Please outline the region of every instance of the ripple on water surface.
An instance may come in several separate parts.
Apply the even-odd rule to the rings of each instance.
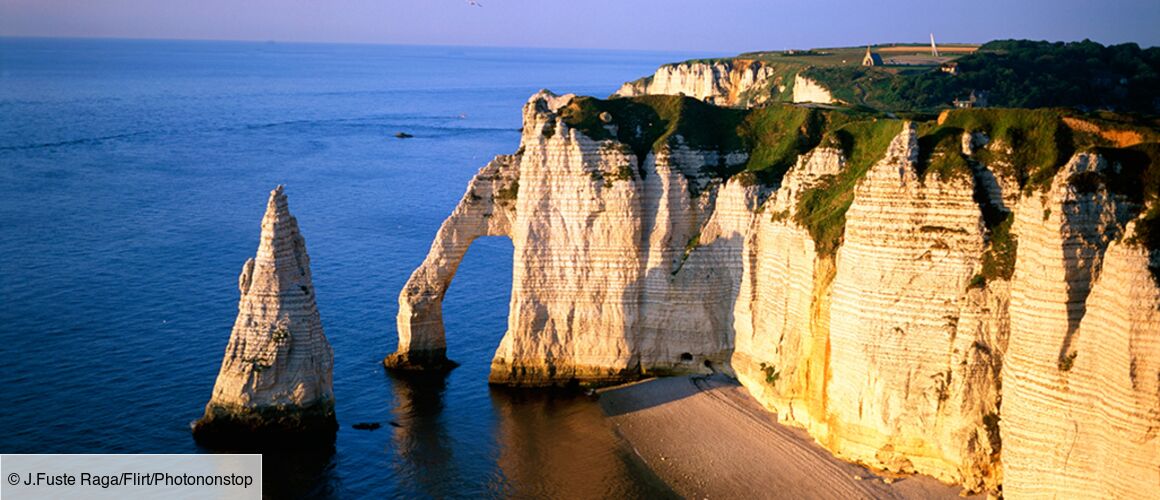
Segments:
[[[200,42],[36,40],[0,39],[0,356],[6,369],[0,371],[0,452],[198,452],[187,427],[208,400],[237,308],[237,273],[256,249],[267,192],[283,183],[309,248],[322,323],[335,351],[335,390],[341,427],[334,448],[320,453],[267,456],[267,486],[275,494],[321,496],[475,496],[636,497],[664,494],[618,442],[596,405],[582,396],[488,389],[489,362],[506,326],[513,249],[507,239],[485,238],[473,246],[445,300],[450,355],[463,365],[443,380],[393,380],[379,363],[395,346],[396,295],[476,170],[495,154],[517,149],[522,103],[539,88],[607,96],[617,84],[694,54]],[[356,422],[381,422],[378,431],[353,430]],[[403,141],[392,136],[401,130],[416,136]]]

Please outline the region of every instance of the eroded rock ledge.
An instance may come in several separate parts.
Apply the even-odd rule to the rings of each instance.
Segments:
[[[204,416],[193,424],[192,429],[199,442],[215,446],[235,447],[246,444],[292,446],[332,442],[337,428],[332,385],[333,353],[323,331],[315,300],[307,252],[295,218],[290,213],[282,185],[271,192],[262,224],[261,238],[256,257],[246,261],[239,279],[239,311],[213,391]]]
[[[731,373],[782,421],[804,428],[822,445],[844,458],[892,471],[924,473],[971,490],[1021,495],[1137,496],[1154,489],[1160,466],[1160,298],[1156,241],[1157,200],[1156,131],[1140,131],[1140,144],[1107,144],[1100,135],[1072,128],[1059,111],[967,110],[947,113],[936,122],[916,123],[836,111],[777,106],[749,110],[723,109],[678,96],[645,96],[604,101],[540,92],[527,101],[520,150],[481,169],[399,297],[399,349],[387,364],[440,368],[446,358],[440,301],[469,243],[478,236],[510,236],[514,245],[513,289],[507,330],[492,362],[491,382],[525,386],[622,381],[646,375],[719,371]]]

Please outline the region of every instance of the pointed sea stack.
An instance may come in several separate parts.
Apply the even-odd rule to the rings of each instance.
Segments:
[[[306,444],[332,442],[337,428],[332,384],[333,352],[324,334],[315,300],[308,255],[295,218],[290,214],[282,185],[271,192],[262,225],[261,238],[256,257],[246,261],[239,279],[240,298],[238,314],[205,416],[191,424],[195,439],[210,446],[283,445],[297,446]]]

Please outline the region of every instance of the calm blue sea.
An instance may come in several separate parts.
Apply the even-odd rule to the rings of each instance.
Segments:
[[[662,63],[703,54],[477,48],[213,42],[0,39],[0,452],[167,453],[206,452],[193,444],[188,427],[207,402],[236,313],[237,274],[258,245],[259,227],[269,189],[283,183],[308,245],[323,324],[335,352],[335,391],[341,428],[334,453],[267,458],[267,492],[275,495],[439,497],[465,496],[639,497],[661,492],[616,438],[594,403],[583,397],[488,388],[488,365],[503,333],[510,290],[511,244],[506,239],[486,238],[474,244],[444,302],[450,356],[463,364],[444,381],[407,383],[386,375],[379,362],[395,348],[396,295],[472,176],[492,156],[518,148],[521,104],[539,88],[603,96]],[[352,430],[351,423],[383,422],[377,431]],[[401,130],[416,136],[403,141],[392,136]]]

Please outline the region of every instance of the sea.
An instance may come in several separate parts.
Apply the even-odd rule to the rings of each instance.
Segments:
[[[193,443],[189,426],[208,402],[237,310],[237,275],[258,246],[260,223],[270,189],[283,184],[310,254],[318,307],[335,356],[334,389],[340,429],[333,450],[264,456],[264,494],[273,497],[337,497],[453,498],[457,497],[636,498],[669,495],[607,423],[596,402],[583,394],[489,387],[488,366],[504,332],[511,285],[512,247],[507,238],[482,238],[471,247],[443,302],[449,356],[462,365],[444,378],[405,380],[386,374],[380,360],[395,349],[397,296],[412,270],[421,262],[438,227],[462,195],[471,176],[494,156],[517,150],[523,102],[540,88],[606,97],[622,83],[650,73],[660,64],[707,54],[584,50],[190,41],[43,39],[0,39],[0,453],[212,453]],[[378,430],[353,430],[361,422],[381,422]]]

